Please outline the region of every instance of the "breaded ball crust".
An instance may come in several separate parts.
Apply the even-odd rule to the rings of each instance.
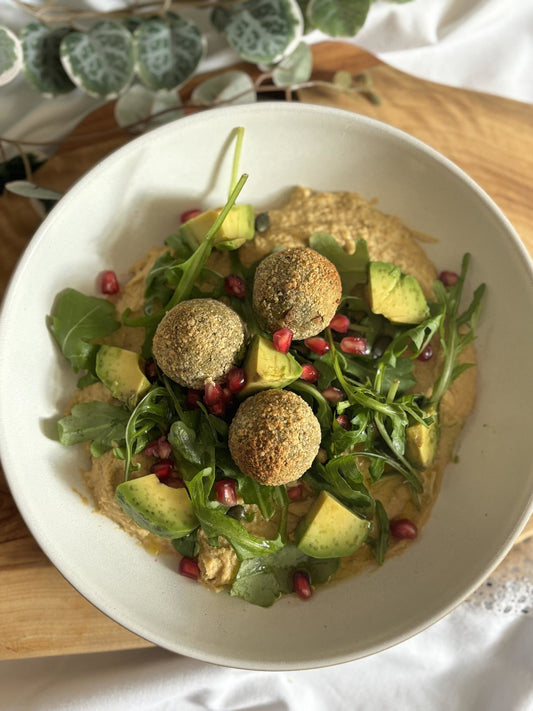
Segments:
[[[317,454],[321,439],[320,425],[311,408],[302,398],[292,392],[280,389],[269,389],[250,397],[240,405],[229,428],[229,448],[234,461],[242,472],[262,484],[275,486],[296,480],[308,470]]]
[[[291,330],[296,341],[315,336],[326,328],[337,310],[342,294],[341,280],[336,268],[329,260],[310,248],[301,247],[286,249],[273,253],[261,261],[256,270],[253,289],[253,307],[262,328],[271,333],[285,327]]]
[[[241,359],[245,343],[245,328],[238,314],[220,301],[205,298],[183,301],[167,312],[158,326],[153,339],[153,354],[158,365],[167,376],[181,385],[189,388],[202,389],[206,380],[221,381],[229,369]]]

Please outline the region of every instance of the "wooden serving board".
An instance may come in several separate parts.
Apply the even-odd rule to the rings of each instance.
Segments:
[[[474,92],[455,89],[423,81],[386,66],[370,54],[347,44],[332,42],[313,47],[315,65],[314,78],[330,79],[335,71],[342,69],[351,73],[368,72],[383,103],[375,106],[360,96],[347,96],[330,89],[307,89],[300,92],[301,101],[326,104],[365,114],[396,126],[423,140],[452,160],[474,178],[495,201],[513,223],[529,251],[533,255],[533,209],[530,179],[533,174],[533,106]],[[4,476],[0,471],[0,659],[113,650],[146,646],[150,644],[111,621],[74,590],[48,561],[26,527],[9,493]],[[56,155],[41,168],[34,179],[40,184],[62,192],[99,160],[131,138],[126,132],[114,130],[112,107],[107,105],[84,120],[73,135],[75,139],[64,143]],[[25,199],[4,193],[0,201],[0,296],[4,291],[11,272],[40,221]],[[90,141],[83,137],[90,133],[93,137]]]

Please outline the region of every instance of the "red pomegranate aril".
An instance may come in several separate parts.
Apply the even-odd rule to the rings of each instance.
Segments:
[[[224,396],[223,389],[221,385],[212,381],[207,381],[205,385],[203,400],[206,406],[210,407],[216,404],[224,401]]]
[[[342,314],[336,314],[332,319],[329,325],[330,329],[338,333],[346,333],[350,325],[350,320],[346,315]]]
[[[182,224],[200,215],[202,211],[199,209],[191,209],[184,211],[180,216],[180,221]]]
[[[186,486],[182,478],[180,477],[172,477],[174,476],[167,478],[164,482],[165,485],[171,488],[179,489],[180,488],[186,488]]]
[[[293,337],[293,332],[288,328],[283,328],[273,333],[273,344],[275,349],[280,353],[285,354],[289,352]]]
[[[172,453],[172,449],[165,436],[163,436],[151,442],[147,445],[143,451],[144,454],[148,456],[154,456],[160,459],[168,459]]]
[[[425,361],[423,362],[430,360],[433,356],[433,349],[431,345],[432,344],[428,344],[420,353],[417,359],[420,361]]]
[[[235,506],[238,502],[235,484],[234,480],[230,479],[223,479],[215,482],[215,486],[217,499],[221,504],[228,506]]]
[[[120,290],[120,288],[117,276],[115,272],[111,270],[105,270],[99,275],[100,285],[100,289],[102,293],[108,295],[112,295],[117,294]]]
[[[200,570],[198,564],[197,559],[194,558],[182,557],[179,563],[179,573],[184,576],[198,581],[200,574]]]
[[[320,337],[312,337],[304,340],[304,344],[313,352],[320,356],[326,354],[330,349],[330,345],[324,338]]]
[[[348,416],[344,414],[343,414],[336,416],[336,420],[341,427],[346,430],[349,430],[351,425],[350,420]]]
[[[344,337],[340,343],[340,347],[343,352],[351,354],[364,355],[368,352],[368,344],[366,338],[362,337]]]
[[[398,539],[413,539],[417,537],[418,533],[417,527],[410,519],[398,519],[390,522],[390,531],[393,536]]]
[[[302,484],[297,484],[287,489],[287,494],[290,501],[297,501],[303,498],[303,494],[304,489]]]
[[[299,378],[307,382],[314,383],[318,380],[319,376],[319,371],[311,364],[307,363],[302,365],[302,372]]]
[[[232,393],[237,393],[241,391],[245,386],[247,381],[246,374],[243,368],[238,367],[234,367],[229,370],[227,374],[226,379],[227,386]]]
[[[156,363],[155,363],[154,359],[150,358],[145,361],[144,369],[144,373],[148,380],[152,382],[156,380],[158,376]]]
[[[232,275],[226,276],[224,280],[224,285],[227,293],[231,296],[239,298],[244,298],[246,294],[246,284],[243,278],[237,275],[233,274]]]
[[[160,480],[169,477],[172,472],[174,468],[173,463],[169,461],[165,461],[161,460],[161,461],[155,463],[150,467],[150,472],[156,475]]]
[[[224,416],[226,412],[226,408],[227,404],[224,399],[207,406],[208,411],[213,415],[220,417]]]
[[[339,402],[345,399],[345,394],[340,389],[333,386],[329,386],[324,390],[322,392],[323,397],[330,402],[333,403]]]
[[[293,588],[295,593],[303,600],[307,600],[312,597],[313,591],[308,574],[302,571],[296,571],[293,575]]]
[[[202,400],[202,392],[194,389],[188,389],[186,396],[186,404],[189,409],[198,409],[198,402]]]
[[[445,286],[450,287],[456,285],[460,276],[456,272],[445,270],[440,273],[438,278]]]

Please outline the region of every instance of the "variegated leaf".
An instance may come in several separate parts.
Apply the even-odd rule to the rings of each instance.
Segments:
[[[310,0],[307,10],[307,14],[311,24],[324,33],[333,37],[352,37],[360,30],[364,23],[370,7],[371,0]]]
[[[150,119],[147,124],[142,124],[137,127],[131,127],[132,131],[140,132],[169,122],[181,118],[184,113],[180,96],[176,91],[160,90],[155,92],[139,84],[135,84],[120,96],[115,105],[114,113],[118,126],[127,127],[133,124]],[[150,117],[162,111],[166,112],[160,116]]]
[[[134,75],[133,42],[130,32],[119,22],[106,20],[95,24],[88,33],[70,32],[61,42],[61,59],[64,67],[73,82],[89,95],[108,99],[117,97],[130,83]]]
[[[49,97],[70,92],[74,87],[74,85],[64,70],[60,57],[60,45],[65,36],[71,31],[65,27],[52,30],[37,22],[32,22],[24,27],[21,33],[21,39],[24,61],[24,73],[28,82],[45,96]]]
[[[22,68],[22,59],[23,55],[20,41],[15,34],[5,27],[0,26],[0,86],[7,84],[15,78]]]
[[[286,87],[308,81],[311,76],[312,71],[313,59],[311,49],[305,42],[301,42],[292,54],[285,57],[275,69],[272,76],[273,83],[277,86],[282,87]]]
[[[254,86],[254,82],[246,72],[236,70],[222,73],[204,81],[195,88],[192,93],[191,98],[194,103],[209,106],[221,104],[241,104],[252,103],[256,101],[257,97]]]

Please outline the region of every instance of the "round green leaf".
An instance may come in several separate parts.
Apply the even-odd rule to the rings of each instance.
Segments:
[[[60,58],[60,45],[63,39],[69,32],[69,28],[63,27],[52,30],[37,22],[33,22],[25,26],[20,34],[24,60],[24,73],[28,82],[45,96],[49,97],[70,92],[75,87],[63,68]]]
[[[131,35],[121,23],[114,21],[102,21],[93,26],[88,33],[70,32],[61,43],[61,59],[64,67],[73,82],[89,95],[108,99],[117,97],[128,85],[134,75],[133,43]]]
[[[20,42],[14,33],[12,33],[7,27],[0,26],[0,86],[7,84],[19,73],[22,67],[22,59],[23,55]]]
[[[181,99],[176,91],[162,90],[155,92],[139,84],[135,84],[120,96],[115,105],[114,114],[118,125],[124,127],[150,118],[148,127],[145,123],[130,130],[141,132],[147,128],[151,128],[180,118],[184,115]],[[150,119],[151,115],[169,109],[174,109],[154,118]]]
[[[236,70],[222,73],[204,81],[193,90],[191,97],[193,103],[208,106],[224,103],[225,104],[241,104],[252,103],[256,101],[257,97],[254,86],[254,82],[246,72]]]
[[[308,81],[311,76],[312,71],[313,59],[311,49],[305,42],[301,42],[292,54],[285,57],[275,69],[272,76],[273,83],[277,86],[282,87],[286,87]]]
[[[174,14],[168,13],[164,20],[158,18],[149,20],[143,23],[134,33],[135,45],[136,69],[141,82],[147,87],[155,90],[176,88],[188,79],[194,72],[203,54],[204,47],[202,37],[200,32],[194,23],[183,20]]]
[[[352,37],[360,30],[364,23],[370,7],[371,0],[310,0],[307,10],[307,14],[311,24],[324,33],[333,37]]]
[[[284,55],[292,52],[299,42],[303,33],[303,15],[296,0],[248,0],[242,7],[240,11],[234,13],[227,23],[225,31],[228,42],[245,60],[258,64],[267,65],[279,62]]]

